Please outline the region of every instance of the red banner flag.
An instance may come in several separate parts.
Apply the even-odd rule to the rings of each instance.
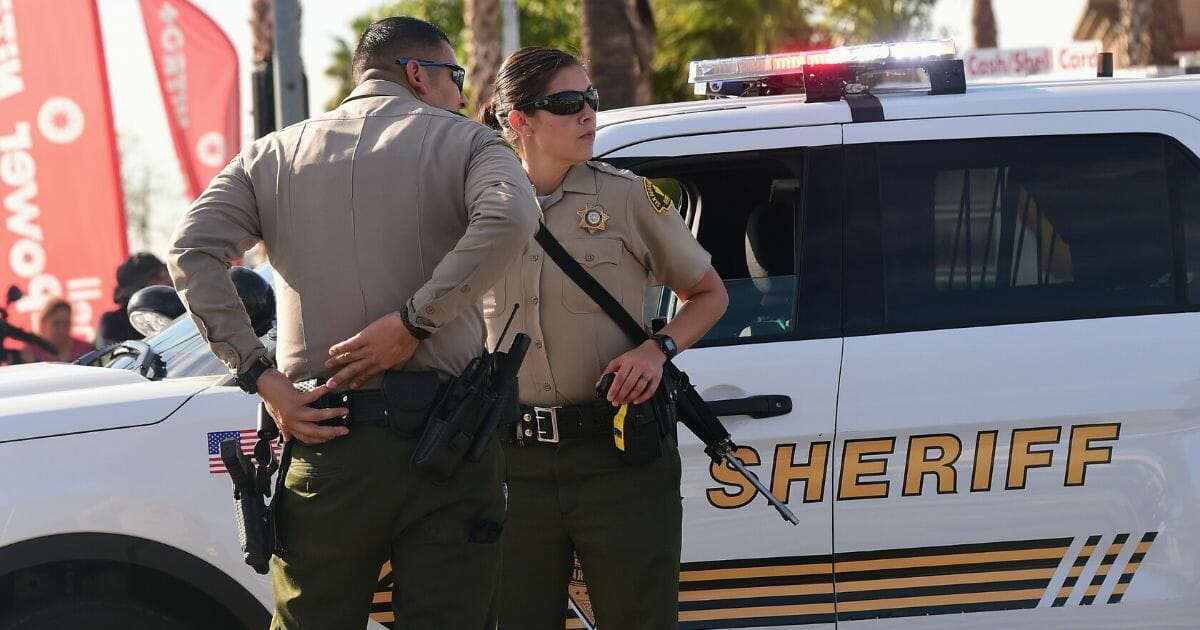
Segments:
[[[168,120],[189,198],[196,198],[214,177],[232,158],[240,147],[239,114],[239,82],[237,56],[232,44],[219,26],[187,0],[139,0]]]
[[[28,295],[10,311],[10,323],[25,326],[47,297],[61,296],[73,306],[72,334],[91,342],[100,312],[111,308],[116,268],[126,256],[127,248],[121,184],[97,8],[94,0],[0,0],[0,188],[5,214],[0,236],[0,292],[15,284]]]

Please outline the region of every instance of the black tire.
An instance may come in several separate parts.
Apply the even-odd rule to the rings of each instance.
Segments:
[[[57,630],[61,629],[118,630],[191,630],[191,626],[150,605],[135,600],[80,597],[56,599],[24,608],[0,620],[0,630]]]

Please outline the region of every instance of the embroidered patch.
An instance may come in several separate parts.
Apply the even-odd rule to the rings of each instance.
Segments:
[[[662,214],[673,208],[673,202],[667,195],[647,178],[643,178],[643,182],[647,198],[656,213]]]
[[[579,227],[587,230],[590,235],[594,235],[597,231],[602,231],[606,230],[607,221],[610,217],[599,204],[588,203],[580,210],[577,213],[580,218]]]

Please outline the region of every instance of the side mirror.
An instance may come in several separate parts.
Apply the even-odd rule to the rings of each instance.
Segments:
[[[130,324],[140,333],[144,336],[149,336],[157,333],[164,329],[179,316],[186,311],[173,286],[154,285],[140,289],[131,296],[127,308]]]

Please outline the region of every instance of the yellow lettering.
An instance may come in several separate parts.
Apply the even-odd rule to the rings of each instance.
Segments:
[[[975,453],[971,492],[987,491],[991,489],[998,431],[983,431],[978,433]]]
[[[894,452],[895,437],[857,440],[848,440],[844,443],[842,465],[838,499],[842,500],[868,498],[880,498],[888,496],[889,481],[862,482],[862,477],[886,474],[887,459],[863,459],[868,455],[886,455]]]
[[[706,493],[710,503],[715,507],[723,509],[739,508],[751,502],[757,494],[757,490],[745,476],[729,466],[727,462],[723,461],[719,464],[715,463],[710,464],[710,474],[713,479],[725,487],[707,489]],[[753,448],[741,446],[734,453],[747,467],[759,465],[761,460],[757,452]]]
[[[1120,423],[1110,423],[1108,424],[1080,425],[1072,426],[1067,462],[1067,468],[1065,480],[1065,486],[1080,486],[1085,484],[1086,467],[1090,464],[1106,464],[1111,462],[1112,456],[1112,446],[1091,447],[1091,442],[1099,440],[1114,440],[1119,438]]]
[[[808,462],[804,464],[796,464],[793,459],[796,444],[784,444],[776,446],[771,491],[785,503],[789,502],[790,489],[793,482],[800,481],[805,482],[804,503],[822,502],[826,467],[828,462],[829,442],[814,442],[810,445]]]
[[[942,494],[955,493],[957,476],[953,465],[961,454],[961,443],[957,436],[949,434],[911,436],[909,443],[903,492],[903,496],[913,496],[921,494],[924,476],[931,474],[937,477],[937,493]],[[929,458],[929,452],[935,448],[940,452],[935,458]]]
[[[1027,471],[1032,468],[1048,467],[1052,464],[1053,453],[1049,451],[1033,451],[1032,446],[1040,445],[1057,444],[1061,434],[1061,427],[1018,429],[1013,431],[1007,478],[1007,489],[1024,489],[1027,479]]]

